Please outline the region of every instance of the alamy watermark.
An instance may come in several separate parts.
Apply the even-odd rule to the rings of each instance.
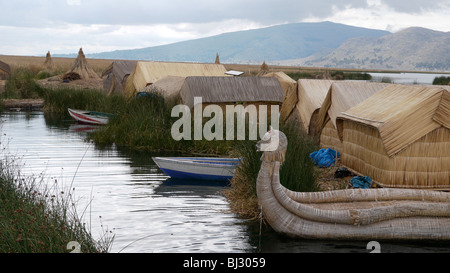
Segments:
[[[268,105],[259,105],[258,108],[252,104],[246,106],[240,105],[226,105],[224,115],[222,107],[214,104],[203,107],[203,101],[202,97],[195,97],[193,114],[187,105],[177,105],[172,110],[171,116],[180,118],[173,124],[171,131],[172,138],[177,141],[184,140],[206,140],[210,141],[215,140],[258,140],[258,135],[262,140],[268,131],[278,132],[280,112],[279,105],[270,105],[270,125],[274,130],[268,130]],[[276,150],[278,143],[274,144],[273,142],[269,144],[262,144],[261,150],[264,151]],[[210,118],[210,119],[203,124],[204,118]],[[246,125],[248,125],[248,139],[246,132]],[[192,126],[192,114],[194,122]]]

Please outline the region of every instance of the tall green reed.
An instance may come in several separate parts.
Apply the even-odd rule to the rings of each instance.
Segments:
[[[0,164],[0,252],[5,253],[69,253],[68,246],[70,242],[78,242],[81,247],[80,251],[86,253],[108,252],[114,238],[107,230],[100,240],[94,240],[91,234],[76,212],[72,189],[63,189],[56,178],[48,182],[42,173],[37,176],[23,175],[20,170],[20,159],[4,153],[4,147]]]

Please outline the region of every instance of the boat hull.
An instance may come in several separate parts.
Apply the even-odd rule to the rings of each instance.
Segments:
[[[239,163],[239,159],[204,158],[170,157],[154,157],[153,160],[164,173],[172,178],[180,179],[199,180],[224,181],[228,181],[233,178],[236,168]]]
[[[109,115],[104,113],[85,111],[81,110],[77,110],[71,109],[69,107],[68,111],[71,117],[79,122],[84,124],[99,125],[106,125],[109,121]]]

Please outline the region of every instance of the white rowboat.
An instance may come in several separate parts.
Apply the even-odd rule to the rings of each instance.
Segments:
[[[231,180],[234,175],[236,167],[240,164],[240,159],[234,158],[218,158],[196,157],[153,157],[153,160],[165,174],[173,178],[185,179],[202,180],[225,181]]]

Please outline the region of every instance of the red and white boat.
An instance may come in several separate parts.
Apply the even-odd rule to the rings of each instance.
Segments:
[[[99,125],[104,125],[108,123],[109,122],[109,118],[113,116],[112,114],[105,113],[92,111],[78,110],[76,110],[68,108],[68,111],[71,117],[78,121],[78,122],[86,124]]]

